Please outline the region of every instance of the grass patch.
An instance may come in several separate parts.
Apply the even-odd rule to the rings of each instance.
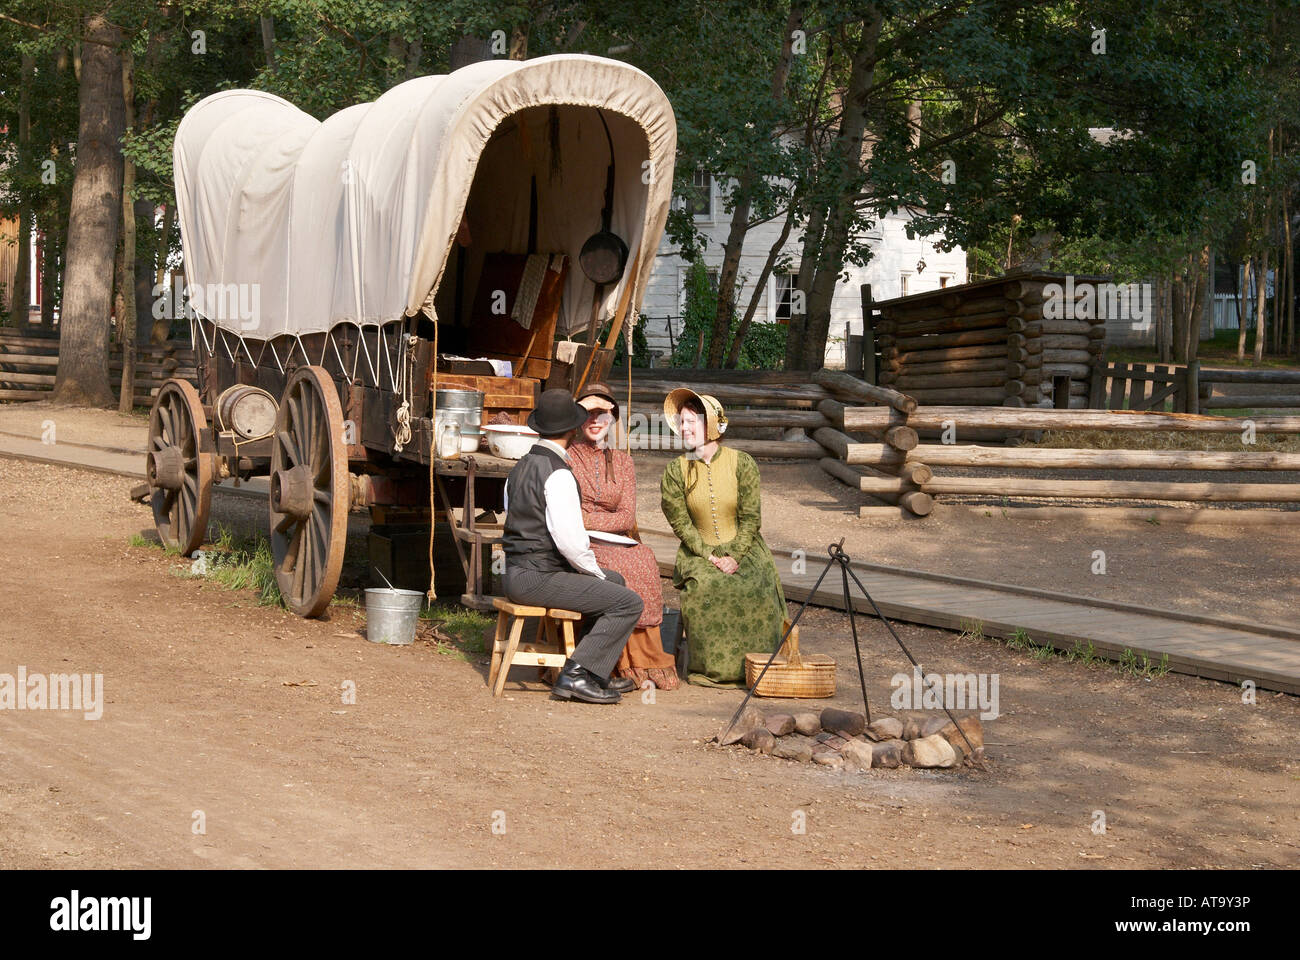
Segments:
[[[1137,655],[1132,650],[1125,648],[1118,663],[1119,669],[1130,676],[1149,679],[1165,676],[1169,671],[1168,654],[1163,654],[1158,662],[1153,663],[1146,654]]]
[[[1153,679],[1163,677],[1170,671],[1168,654],[1163,654],[1158,662],[1143,654],[1138,654],[1127,648],[1123,651],[1118,660],[1111,660],[1097,652],[1092,642],[1087,640],[1086,646],[1077,641],[1070,650],[1058,650],[1050,644],[1035,642],[1024,628],[1016,628],[1011,635],[1003,640],[1008,649],[1024,652],[1041,662],[1057,659],[1086,666],[1103,665],[1114,667],[1124,674],[1141,679]],[[963,621],[961,638],[984,639],[982,621]]]
[[[439,604],[421,609],[420,618],[422,625],[432,628],[432,639],[441,654],[467,660],[472,656],[479,657],[487,653],[488,638],[495,629],[495,619],[480,612],[455,604]]]
[[[486,655],[489,639],[495,629],[495,619],[480,612],[455,604],[440,604],[424,607],[420,612],[421,631],[434,645],[440,655],[467,662],[472,658],[480,658]]]
[[[965,640],[967,639],[981,641],[985,639],[982,621],[977,619],[963,619],[961,622],[961,632],[959,639]]]
[[[242,536],[223,526],[219,526],[213,542],[187,570],[178,571],[179,576],[201,576],[232,590],[252,590],[257,594],[259,606],[283,606],[283,599],[274,572],[274,559],[268,538],[264,535]]]
[[[178,547],[169,546],[164,544],[158,539],[140,534],[133,534],[129,539],[129,546],[135,548],[158,549],[163,551],[166,556],[181,556],[180,551]]]

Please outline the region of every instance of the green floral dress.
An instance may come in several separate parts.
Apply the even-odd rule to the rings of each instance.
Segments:
[[[752,457],[723,445],[709,462],[683,455],[667,465],[661,483],[662,511],[681,542],[676,558],[672,583],[681,591],[681,605],[690,651],[690,682],[719,686],[744,685],[744,654],[751,652],[770,654],[779,642],[786,606],[773,556],[760,533],[761,511],[759,470]],[[725,574],[710,562],[709,556],[731,556],[740,563],[736,574]]]

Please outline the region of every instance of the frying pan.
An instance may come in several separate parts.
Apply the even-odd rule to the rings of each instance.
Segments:
[[[605,131],[610,152],[610,160],[607,170],[604,204],[602,212],[602,229],[590,237],[584,244],[580,252],[579,263],[586,276],[594,283],[600,286],[615,282],[622,276],[628,257],[628,247],[624,240],[610,231],[615,174],[614,150],[610,133],[602,111],[597,110]]]

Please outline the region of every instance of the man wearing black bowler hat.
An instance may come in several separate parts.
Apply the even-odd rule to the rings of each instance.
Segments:
[[[620,574],[598,567],[583,523],[578,486],[566,462],[567,445],[589,415],[565,389],[545,390],[526,424],[542,437],[511,471],[505,490],[507,514],[502,538],[506,559],[504,582],[506,595],[513,602],[573,610],[584,614],[589,627],[552,688],[552,698],[614,704],[635,684],[629,679],[608,680],[641,614],[643,603],[639,595],[626,587]]]

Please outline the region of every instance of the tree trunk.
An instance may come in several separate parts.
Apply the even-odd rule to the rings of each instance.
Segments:
[[[515,25],[512,30],[508,59],[521,61],[528,59],[528,44],[529,40],[528,29],[526,25]]]
[[[804,309],[797,315],[792,309],[787,336],[785,369],[789,370],[808,369],[804,362],[805,350],[805,336],[808,328],[807,293],[811,288],[825,227],[827,207],[820,202],[812,207],[804,234],[804,240],[800,266],[792,289],[804,292]]]
[[[62,205],[57,196],[51,205],[53,212],[44,223],[43,231],[41,326],[53,331],[54,327],[54,311],[59,297],[59,275],[64,263],[64,229],[63,225],[66,221],[62,218]]]
[[[419,36],[408,42],[406,62],[404,73],[404,79],[409,80],[419,75],[420,62],[422,55],[422,40]]]
[[[728,236],[723,248],[723,261],[719,272],[717,305],[712,328],[708,364],[712,368],[722,367],[724,354],[738,356],[741,333],[737,332],[737,343],[729,350],[734,307],[737,297],[736,284],[741,256],[746,236],[750,227],[749,220],[752,207],[752,193],[756,179],[752,169],[746,168],[742,173],[733,195],[735,199]],[[770,91],[773,102],[782,100],[791,65],[793,32],[802,24],[803,9],[795,2],[790,8],[780,54],[774,71]],[[759,297],[766,282],[766,275],[759,282],[754,297]],[[752,311],[747,311],[746,317],[752,319]],[[744,323],[745,333],[749,326]]]
[[[119,147],[123,129],[121,85],[120,30],[101,13],[93,13],[86,19],[79,87],[79,127],[75,173],[68,224],[67,257],[60,325],[60,346],[58,371],[52,400],[70,405],[111,406],[114,400],[108,378],[108,342],[114,255],[121,216],[122,158]]]
[[[491,42],[478,36],[464,35],[452,43],[449,59],[449,69],[453,71],[469,64],[492,59]]]
[[[1174,341],[1174,362],[1182,364],[1188,363],[1195,359],[1199,342],[1199,330],[1202,313],[1204,312],[1204,298],[1206,271],[1210,260],[1209,248],[1205,247],[1193,253],[1189,259],[1190,272],[1184,285],[1186,300],[1180,334]]]
[[[1253,274],[1252,258],[1248,255],[1244,262],[1239,268],[1241,281],[1237,284],[1235,276],[1234,281],[1237,286],[1237,315],[1239,328],[1236,358],[1239,362],[1244,360],[1247,331],[1247,325],[1245,313],[1245,294],[1248,293]]]
[[[744,316],[739,325],[731,345],[726,362],[728,369],[737,367],[741,351],[768,279],[781,252],[791,233],[797,207],[793,197],[781,233],[771,247],[759,276]]]
[[[11,324],[25,328],[29,323],[31,291],[30,284],[31,262],[30,258],[32,211],[25,189],[18,209],[17,254],[14,282],[10,295]],[[35,57],[24,53],[21,58],[20,83],[18,98],[18,132],[17,167],[23,174],[29,173],[27,166],[30,161],[30,99],[31,85],[35,70]]]
[[[809,184],[804,192],[807,202],[807,222],[804,230],[800,264],[793,286],[792,295],[797,290],[805,294],[803,308],[797,313],[792,309],[788,325],[786,344],[785,370],[803,369],[804,337],[807,327],[806,294],[811,287],[818,255],[824,234],[828,204],[821,199],[815,184]],[[816,88],[815,103],[820,103],[836,56],[834,33],[827,36],[826,63]],[[818,118],[815,111],[809,111],[806,118],[804,136],[804,148],[812,150]]]
[[[134,212],[137,232],[141,223],[146,225],[143,238],[137,233],[136,249],[144,248],[136,258],[135,275],[135,290],[136,344],[141,345],[149,342],[153,324],[152,308],[153,302],[153,287],[155,280],[155,244],[152,239],[160,232],[155,223],[156,215],[154,204],[145,198],[134,202]]]
[[[1161,275],[1161,286],[1162,292],[1160,317],[1156,324],[1156,357],[1162,363],[1168,363],[1173,359],[1174,325],[1175,312],[1180,312],[1183,298],[1183,278],[1172,270]]]
[[[1270,331],[1271,352],[1278,354],[1281,350],[1280,323],[1281,315],[1281,293],[1284,288],[1283,256],[1279,250],[1276,260],[1274,290],[1272,313],[1272,327]]]
[[[272,17],[262,16],[259,19],[264,57],[268,71],[275,72],[276,70],[274,21]]]
[[[155,287],[161,291],[167,276],[167,261],[171,230],[176,218],[176,205],[172,204],[164,209],[163,222],[156,263]],[[165,315],[161,319],[152,320],[152,330],[149,338],[151,343],[157,345],[165,342],[170,331],[171,319]],[[173,291],[173,302],[178,302],[181,298]]]
[[[134,190],[135,170],[133,161],[124,160],[121,209],[123,222],[122,269],[119,284],[121,307],[117,317],[118,330],[122,345],[123,366],[119,396],[119,411],[129,413],[133,408],[138,316],[136,309],[135,289],[136,273],[136,232],[135,205],[130,193]],[[125,129],[130,130],[135,122],[134,100],[133,53],[131,46],[127,43],[121,61],[121,71]]]
[[[1256,302],[1256,325],[1254,341],[1254,359],[1257,363],[1262,361],[1264,344],[1266,333],[1266,287],[1268,267],[1268,251],[1266,247],[1257,259]]]
[[[1286,321],[1287,331],[1286,352],[1293,355],[1296,351],[1294,300],[1294,250],[1289,212],[1290,206],[1288,192],[1283,193],[1283,207],[1286,277]]]
[[[880,9],[868,5],[857,47],[854,52],[844,108],[832,153],[842,178],[838,186],[839,196],[829,211],[825,233],[819,248],[814,278],[807,297],[807,318],[803,338],[802,369],[819,369],[824,363],[832,300],[843,266],[856,197],[861,191],[861,174],[863,162],[863,142],[866,126],[868,97],[883,19]]]

